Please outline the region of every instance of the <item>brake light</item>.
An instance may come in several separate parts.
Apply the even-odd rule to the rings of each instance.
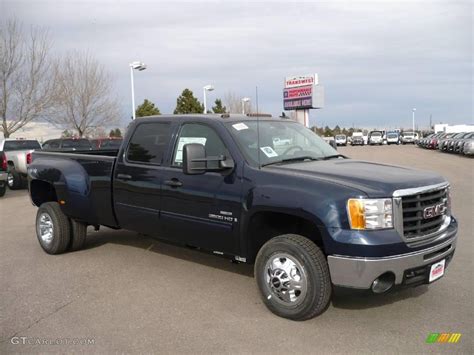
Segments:
[[[7,171],[7,160],[6,156],[4,152],[0,152],[1,164],[1,169],[5,171]]]
[[[32,160],[32,155],[31,153],[32,152],[26,154],[26,162],[27,164],[31,164]]]

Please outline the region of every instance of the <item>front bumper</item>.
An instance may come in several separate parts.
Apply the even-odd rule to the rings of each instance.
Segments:
[[[358,257],[339,256],[339,255],[328,256],[328,261],[332,283],[337,286],[361,289],[369,289],[375,279],[387,272],[392,272],[395,276],[395,285],[399,285],[406,283],[407,275],[415,270],[420,270],[438,261],[446,258],[450,260],[455,250],[457,240],[456,233],[458,231],[453,231],[449,239],[442,243],[432,247],[414,252],[405,254],[383,257],[366,257],[362,258]]]

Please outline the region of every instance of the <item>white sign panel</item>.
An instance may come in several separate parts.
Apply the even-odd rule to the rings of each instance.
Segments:
[[[319,81],[318,80],[318,74],[308,74],[310,75],[290,76],[285,78],[285,88],[289,88],[302,86],[313,85],[318,85]]]

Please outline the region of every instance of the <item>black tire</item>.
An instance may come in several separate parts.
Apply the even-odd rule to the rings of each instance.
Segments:
[[[6,182],[2,181],[1,183],[0,181],[0,197],[3,197],[5,195],[6,191]]]
[[[71,242],[71,230],[69,218],[62,212],[58,203],[56,202],[46,202],[41,205],[37,211],[36,224],[36,231],[39,242],[44,251],[50,254],[60,254],[66,251]],[[48,241],[47,239],[42,237],[40,222],[43,216],[46,216],[46,220],[44,224],[51,220],[52,226],[51,240]]]
[[[75,251],[79,250],[83,248],[85,244],[87,232],[87,225],[83,223],[75,221],[76,220],[70,219],[71,225],[71,239],[69,251]]]
[[[23,186],[23,179],[20,173],[17,172],[14,167],[9,170],[7,178],[7,184],[10,190],[17,190],[22,188]]]
[[[324,312],[329,304],[332,290],[329,270],[326,258],[318,246],[308,239],[302,236],[294,234],[287,234],[270,239],[259,251],[255,262],[254,273],[262,300],[269,310],[279,316],[293,320],[301,321],[310,319]],[[279,287],[285,287],[285,282],[278,278],[282,275],[285,277],[285,272],[278,274],[282,269],[272,275],[268,268],[273,258],[280,262],[289,260],[298,267],[295,272],[297,276],[299,271],[298,262],[301,267],[305,276],[299,280],[306,280],[306,288],[302,287],[298,297],[303,297],[299,300],[295,300],[294,305],[281,299],[276,292],[272,290],[270,283]],[[279,258],[278,254],[288,256],[292,259],[283,257]],[[276,281],[267,280],[271,278]]]

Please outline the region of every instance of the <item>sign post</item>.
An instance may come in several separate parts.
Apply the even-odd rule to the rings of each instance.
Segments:
[[[320,84],[319,86],[318,74],[311,74],[309,75],[291,76],[285,78],[283,93],[283,106],[284,110],[296,110],[296,120],[309,128],[309,109],[321,109],[324,105],[324,89]]]

